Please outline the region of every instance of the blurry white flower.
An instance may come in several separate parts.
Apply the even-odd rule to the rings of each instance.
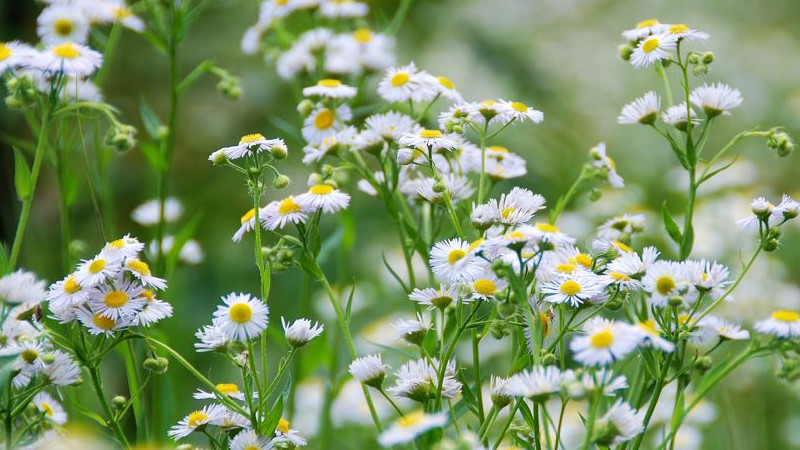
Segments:
[[[382,433],[379,435],[378,440],[383,447],[391,447],[395,445],[413,441],[418,436],[431,429],[442,427],[447,423],[448,417],[447,412],[442,412],[431,414],[427,414],[421,411],[417,411],[407,414],[399,419]]]
[[[72,42],[64,42],[59,44],[49,45],[41,52],[35,55],[30,61],[30,65],[49,74],[60,73],[69,76],[85,77],[90,75],[96,71],[102,64],[103,58],[102,54],[86,46]]]
[[[0,278],[0,302],[12,304],[17,304],[26,303],[37,304],[45,299],[46,295],[45,288],[45,281],[37,279],[34,273],[19,269]]]
[[[159,223],[161,206],[158,199],[153,199],[142,204],[132,211],[131,216],[133,220],[142,225],[147,226],[152,226]],[[171,197],[165,198],[164,209],[164,223],[172,223],[178,220],[183,215],[183,207],[181,203],[178,199]]]
[[[388,366],[382,363],[381,354],[375,354],[362,357],[355,360],[349,365],[349,373],[359,382],[373,387],[380,388],[385,378]]]
[[[293,322],[289,323],[282,316],[281,320],[287,341],[294,347],[301,347],[305,345],[323,332],[323,325],[313,322],[309,319],[303,318],[298,319]]]
[[[619,124],[633,124],[637,123],[649,125],[653,124],[658,117],[660,106],[660,97],[653,91],[649,91],[642,97],[638,98],[624,106],[617,120]]]

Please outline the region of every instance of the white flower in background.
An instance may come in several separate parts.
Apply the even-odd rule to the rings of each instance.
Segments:
[[[429,263],[434,274],[440,281],[447,283],[455,283],[465,281],[471,281],[475,279],[483,272],[482,264],[475,257],[470,254],[471,250],[469,243],[458,239],[451,239],[436,243],[431,251]]]
[[[317,67],[317,59],[316,55],[324,52],[333,35],[332,31],[326,28],[315,28],[304,33],[294,42],[291,48],[279,56],[276,62],[276,68],[279,75],[285,79],[291,79],[299,75],[304,72],[312,73],[316,71]]]
[[[506,388],[509,393],[514,396],[527,398],[533,401],[542,402],[554,394],[558,393],[561,389],[563,381],[562,373],[557,367],[551,366],[536,366],[532,369],[523,371],[512,376],[507,381]]]
[[[103,58],[102,54],[86,46],[72,42],[66,42],[47,46],[43,51],[35,55],[30,61],[30,65],[49,74],[60,73],[69,76],[85,77],[90,75],[96,71],[102,64]]]
[[[392,323],[392,325],[399,339],[401,339],[415,345],[420,345],[428,331],[434,326],[424,321],[418,314],[417,319],[399,319]]]
[[[363,17],[368,13],[369,9],[368,5],[354,0],[323,0],[320,5],[319,10],[321,16],[329,18],[354,18]]]
[[[628,388],[627,378],[623,375],[615,376],[612,370],[606,368],[602,368],[593,372],[587,371],[581,377],[580,382],[587,391],[591,392],[599,390],[605,395],[613,397],[615,392]]]
[[[189,435],[199,427],[222,420],[226,415],[226,409],[221,405],[217,404],[205,405],[202,409],[194,411],[185,417],[169,430],[168,436],[176,441]]]
[[[287,341],[294,347],[301,347],[305,345],[323,332],[323,325],[317,323],[305,318],[301,318],[289,323],[282,316],[281,320]]]
[[[52,4],[43,9],[37,19],[37,32],[42,42],[46,45],[60,44],[67,42],[72,42],[78,44],[86,44],[89,32],[89,22],[83,13],[80,8],[65,4]]]
[[[641,335],[643,345],[652,347],[667,352],[672,352],[676,346],[673,343],[663,338],[662,333],[657,324],[652,318],[634,325],[634,330]]]
[[[623,358],[636,349],[641,340],[639,333],[634,332],[630,325],[598,317],[594,317],[586,322],[583,327],[584,334],[573,338],[570,343],[570,348],[573,352],[576,360],[590,366],[607,365]]]
[[[451,150],[457,148],[460,144],[454,139],[447,136],[440,130],[422,129],[417,132],[404,134],[399,140],[399,144],[413,148],[424,147],[431,149],[436,149]]]
[[[221,148],[211,155],[221,152],[230,160],[234,160],[246,157],[250,157],[261,153],[270,151],[274,147],[279,146],[285,148],[287,147],[282,139],[267,139],[262,134],[255,133],[242,136],[237,145]]]
[[[691,103],[698,107],[703,109],[707,117],[711,118],[721,114],[725,115],[729,115],[731,110],[741,105],[743,101],[740,91],[722,83],[710,84],[706,84],[696,88],[691,92],[690,97]]]
[[[269,450],[274,448],[269,440],[263,437],[259,437],[254,430],[243,430],[230,439],[229,444],[230,450]]]
[[[158,199],[153,199],[142,204],[133,210],[130,217],[136,222],[144,226],[152,226],[159,223],[160,215],[160,203]],[[164,223],[172,223],[178,220],[183,215],[183,207],[181,203],[178,199],[171,197],[165,198],[164,209]]]
[[[653,91],[649,91],[642,97],[638,98],[624,106],[617,120],[619,124],[634,124],[638,123],[643,124],[650,125],[654,123],[658,117],[660,108],[660,97]]]
[[[416,411],[407,414],[399,419],[379,435],[378,440],[381,446],[388,447],[413,441],[419,436],[432,429],[442,427],[448,422],[448,413],[446,412],[427,414],[421,411]]]
[[[227,346],[231,339],[227,333],[217,324],[203,326],[204,327],[196,332],[195,335],[201,342],[193,344],[198,352],[205,352],[222,350]]]
[[[336,74],[347,74],[358,75],[365,71],[375,71],[384,69],[395,64],[394,46],[395,42],[393,38],[384,34],[374,32],[367,28],[359,28],[353,32],[336,34],[329,42],[325,53],[325,71]]]
[[[665,32],[680,39],[688,41],[699,40],[706,40],[709,38],[709,34],[707,33],[689,28],[686,24],[671,24],[667,26]]]
[[[760,333],[773,335],[782,338],[795,338],[800,337],[800,313],[789,310],[777,310],[767,319],[755,323],[754,328]]]
[[[608,220],[598,227],[597,232],[597,237],[613,241],[618,240],[624,236],[629,237],[635,233],[643,231],[645,226],[646,218],[643,214],[639,214],[631,215],[626,213],[621,216],[618,216]]]
[[[441,180],[445,187],[447,193],[449,193],[451,202],[455,204],[472,196],[474,190],[471,181],[465,176],[450,173],[443,176]],[[422,178],[416,190],[416,194],[420,197],[432,203],[441,204],[444,200],[444,192],[437,192],[437,181],[432,178]]]
[[[546,301],[558,304],[563,303],[567,303],[573,307],[578,307],[584,303],[592,301],[593,298],[600,296],[603,292],[605,287],[602,283],[601,278],[590,272],[584,271],[575,271],[571,273],[559,274],[542,286],[541,291]]]
[[[298,195],[295,199],[296,203],[304,210],[313,211],[321,210],[325,213],[334,213],[348,207],[350,199],[349,195],[339,190],[328,184],[315,184],[310,187],[308,192]]]
[[[639,415],[631,406],[619,399],[606,413],[599,421],[597,429],[602,430],[599,437],[594,440],[603,446],[619,445],[635,437],[643,431],[643,416]]]
[[[219,305],[214,314],[214,323],[232,339],[240,341],[245,341],[257,338],[266,328],[268,324],[269,310],[268,306],[259,299],[243,293],[239,294],[232,293],[222,298],[224,305]]]
[[[23,44],[16,41],[9,42],[0,42],[0,74],[4,73],[7,69],[15,69],[27,65],[35,56],[37,52],[27,44]]]
[[[496,108],[500,111],[502,115],[506,116],[518,122],[522,122],[528,120],[536,124],[540,123],[544,120],[544,116],[543,112],[537,110],[519,101],[508,101],[501,99],[497,102]]]
[[[298,224],[306,221],[308,217],[307,215],[310,211],[307,207],[305,208],[297,202],[292,195],[282,200],[271,202],[260,211],[260,219],[264,227],[268,230],[273,230],[283,228],[289,223]]]
[[[145,24],[143,20],[134,14],[131,8],[126,5],[124,0],[103,0],[105,1],[94,2],[90,3],[92,7],[87,9],[87,13],[93,22],[106,23],[111,23],[116,22],[129,29],[138,32],[143,32],[145,29]]]
[[[327,155],[336,153],[339,149],[356,144],[357,137],[355,128],[350,125],[337,131],[334,131],[317,144],[308,145],[303,148],[304,156],[302,160],[303,164],[311,164],[315,162],[319,162]]]
[[[43,414],[45,419],[61,425],[65,424],[67,420],[67,415],[60,403],[53,398],[48,392],[40,392],[33,397],[32,402],[38,411]]]
[[[19,269],[0,278],[0,302],[4,302],[10,304],[20,304],[24,303],[37,304],[45,299],[46,295],[45,288],[45,281],[37,279],[34,273]]]
[[[382,359],[380,354],[375,354],[362,357],[355,360],[349,365],[349,372],[355,379],[361,383],[378,388],[382,385],[386,375],[387,365],[383,364]]]
[[[420,288],[416,288],[407,296],[411,300],[417,302],[422,305],[427,305],[431,309],[438,308],[442,310],[460,298],[457,287],[454,285],[449,285],[441,284],[438,289],[430,288],[418,289]]]
[[[642,276],[656,261],[660,253],[655,247],[645,247],[642,251],[641,256],[634,252],[624,252],[606,266],[607,274],[616,272],[633,278]]]
[[[178,257],[179,260],[187,264],[194,265],[203,262],[205,255],[201,246],[196,240],[190,239],[185,242],[181,248]],[[175,242],[174,236],[167,235],[162,238],[162,250],[164,254],[169,254]],[[147,253],[151,258],[156,256],[158,247],[157,242],[153,241],[148,244]]]
[[[707,316],[700,321],[699,326],[713,331],[720,339],[735,340],[745,340],[750,338],[750,334],[748,330],[743,330],[740,325],[733,323],[721,318],[713,316]]]
[[[379,135],[384,139],[397,141],[402,136],[408,133],[418,133],[420,127],[410,116],[397,112],[391,111],[386,113],[376,114],[370,116],[365,119],[365,126],[370,130]]]
[[[343,84],[341,81],[334,79],[320,79],[316,85],[304,88],[302,92],[305,97],[318,96],[328,98],[333,98],[337,99],[350,98],[354,97],[358,90],[354,87]]]
[[[396,384],[387,390],[392,395],[411,399],[420,402],[424,402],[437,397],[439,382],[438,370],[441,370],[439,360],[434,358],[410,361],[405,364],[395,373],[396,378]],[[447,399],[452,398],[461,391],[462,384],[455,379],[455,361],[450,361],[445,368],[441,391],[441,397]]]
[[[622,36],[631,41],[636,41],[651,35],[659,34],[665,31],[667,25],[661,23],[656,19],[647,19],[649,20],[644,20],[637,23],[635,28],[627,30],[622,32]]]
[[[651,66],[657,62],[670,57],[669,51],[676,48],[678,38],[674,35],[668,34],[660,34],[656,35],[652,35],[642,40],[633,51],[630,57],[630,61],[633,66],[638,68]]]
[[[661,114],[661,118],[666,124],[671,125],[681,130],[685,130],[689,121],[687,117],[691,116],[691,122],[693,126],[699,124],[700,122],[695,111],[687,106],[686,101],[677,105],[670,106]]]
[[[349,121],[352,117],[352,113],[350,109],[347,105],[341,105],[334,110],[318,104],[305,120],[302,130],[303,138],[312,146],[321,145],[326,138],[335,136],[338,132],[344,128],[344,122]]]
[[[600,143],[590,149],[590,156],[593,161],[593,165],[598,169],[603,170],[610,185],[615,188],[620,188],[624,187],[624,179],[616,172],[616,163],[607,153],[605,143]]]

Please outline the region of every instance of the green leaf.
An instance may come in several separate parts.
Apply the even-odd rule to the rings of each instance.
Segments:
[[[309,256],[308,252],[302,251],[299,260],[300,267],[311,277],[316,280],[322,280],[322,273],[319,267],[314,259]]]
[[[682,236],[677,224],[672,217],[668,209],[665,201],[662,207],[662,214],[664,223],[667,231],[672,240],[677,244],[680,245],[682,241]]]
[[[158,140],[158,130],[163,124],[154,111],[142,96],[140,99],[140,111],[142,122],[147,133],[153,140]]]
[[[531,364],[531,356],[525,352],[524,354],[520,355],[514,363],[511,368],[510,373],[514,374],[520,371]]]
[[[683,241],[681,243],[681,247],[680,252],[682,260],[683,259],[687,258],[691,252],[693,246],[694,238],[693,226],[690,222],[684,231]]]
[[[32,178],[30,169],[22,153],[14,146],[15,168],[15,189],[20,200],[25,200],[30,197],[32,188],[31,178]]]
[[[8,384],[11,371],[13,370],[13,364],[17,357],[17,353],[12,355],[7,355],[0,357],[0,397],[5,405],[6,385]]]
[[[104,419],[101,416],[84,406],[78,401],[75,401],[70,403],[78,412],[92,419],[102,426],[107,427],[108,425]]]
[[[262,432],[259,434],[266,436],[272,436],[274,432],[278,425],[282,415],[284,400],[282,395],[273,406],[263,424]]]
[[[400,285],[405,292],[409,292],[408,288],[400,276],[393,269],[389,264],[385,256],[386,255],[382,253],[382,260],[385,266],[393,277]]]

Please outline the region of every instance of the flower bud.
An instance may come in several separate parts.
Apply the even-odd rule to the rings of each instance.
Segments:
[[[458,134],[462,134],[464,133],[464,129],[462,125],[458,124],[452,126],[452,133]]]
[[[700,63],[700,56],[697,52],[692,52],[688,57],[687,59],[687,63],[691,65],[695,65],[699,63]]]
[[[442,180],[439,180],[434,183],[433,188],[432,188],[435,193],[443,193],[447,190],[447,186],[446,185]]]
[[[682,296],[676,296],[669,297],[668,302],[669,306],[676,307],[678,307],[684,304],[684,300]]]
[[[708,356],[703,356],[694,361],[694,367],[702,374],[710,370],[713,366],[713,359]]]
[[[708,66],[705,64],[700,63],[702,64],[697,64],[693,69],[693,74],[696,76],[705,76],[708,72]]]
[[[780,242],[778,238],[773,238],[766,240],[762,246],[763,250],[767,252],[772,252],[776,250],[779,246]]]
[[[169,362],[166,358],[160,357],[151,358],[146,358],[143,364],[144,368],[157,374],[161,374],[165,373],[168,369]]]
[[[542,353],[541,361],[542,365],[546,366],[553,365],[557,362],[557,358],[555,354],[547,352]]]
[[[288,158],[288,149],[285,145],[281,144],[276,144],[269,149],[270,153],[273,158],[277,160],[282,160]]]
[[[407,165],[414,161],[414,155],[416,150],[407,147],[403,147],[398,149],[397,154],[397,163],[400,165]]]
[[[633,48],[630,44],[626,43],[625,44],[621,44],[618,48],[618,53],[621,59],[625,61],[629,61],[634,49]]]
[[[286,187],[290,184],[291,180],[288,176],[281,174],[274,179],[272,184],[275,189],[282,189]]]
[[[10,95],[5,98],[5,102],[6,106],[10,109],[19,109],[23,107],[22,102],[21,102],[14,96]]]
[[[136,142],[135,138],[136,130],[134,127],[120,123],[116,123],[108,130],[105,139],[105,143],[119,152],[124,152],[132,148]]]
[[[710,51],[709,52],[705,52],[702,57],[702,63],[707,65],[712,63],[714,60],[714,53]]]
[[[510,334],[510,331],[507,323],[502,320],[496,319],[491,323],[490,330],[493,337],[498,340],[502,339]]]
[[[125,396],[119,395],[114,397],[113,397],[111,401],[113,407],[118,410],[124,408],[127,402],[127,398]]]
[[[212,153],[209,158],[213,165],[218,166],[223,164],[228,161],[228,158],[224,151],[225,150],[220,149]]]
[[[298,114],[299,112],[302,116],[306,117],[312,112],[314,108],[314,103],[307,99],[304,99],[298,104],[297,108]]]
[[[217,89],[224,95],[230,99],[234,100],[240,97],[243,91],[239,77],[234,76],[227,74],[223,76],[217,85]]]

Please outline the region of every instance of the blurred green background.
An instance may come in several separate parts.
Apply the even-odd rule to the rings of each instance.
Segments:
[[[785,125],[792,136],[800,137],[800,4],[794,0],[753,1],[567,0],[444,0],[416,2],[398,36],[398,64],[413,60],[423,69],[452,78],[467,99],[506,98],[519,99],[545,112],[543,125],[514,127],[502,136],[502,144],[528,159],[529,175],[512,183],[531,188],[553,203],[577,176],[591,146],[604,141],[628,185],[623,191],[610,193],[595,204],[581,199],[564,219],[566,229],[585,240],[597,224],[621,212],[647,212],[649,232],[636,244],[667,243],[656,212],[666,199],[673,210],[679,211],[684,183],[672,153],[649,128],[617,125],[616,118],[623,104],[661,85],[652,71],[634,69],[616,57],[621,31],[651,16],[665,22],[682,22],[711,34],[711,40],[694,48],[716,52],[707,81],[723,81],[741,90],[746,103],[716,125],[708,148],[720,148],[735,132],[756,126]],[[282,169],[294,182],[285,192],[269,192],[269,199],[302,190],[308,170],[300,164],[302,143],[275,127],[276,119],[299,126],[301,120],[288,87],[260,57],[243,55],[238,46],[244,29],[256,22],[258,4],[253,1],[216,0],[199,18],[179,54],[184,73],[208,57],[241,78],[245,93],[238,101],[227,100],[215,90],[216,80],[207,76],[182,98],[170,193],[181,200],[186,209],[178,227],[197,215],[203,215],[195,236],[207,254],[203,264],[178,269],[166,298],[175,306],[175,318],[162,323],[159,332],[215,379],[226,377],[223,362],[192,352],[193,332],[208,321],[221,296],[232,291],[257,292],[258,281],[249,242],[237,245],[229,240],[250,203],[238,174],[211,166],[207,154],[253,131],[287,139],[291,157]],[[800,404],[797,387],[775,380],[773,360],[738,370],[714,398],[716,418],[702,428],[706,436],[702,448],[750,449],[800,448]],[[731,223],[747,212],[747,204],[754,195],[800,194],[800,162],[797,157],[779,160],[760,140],[751,139],[740,146],[741,161],[714,186],[709,185],[698,211],[697,255],[722,259],[736,274],[740,248],[749,239]],[[375,200],[354,192],[351,212],[341,221],[355,223],[356,235],[352,255],[333,255],[326,264],[331,277],[341,282],[356,278],[360,308],[354,331],[377,327],[374,320],[412,310],[380,265],[381,252],[397,253],[396,238],[383,232],[390,224]],[[122,110],[122,121],[141,127],[138,110],[140,99],[146,99],[163,118],[167,107],[167,62],[136,34],[126,31],[102,89],[107,101]],[[767,314],[772,307],[800,308],[800,239],[796,224],[785,236],[782,251],[759,262],[727,313],[746,324]],[[60,280],[58,212],[53,173],[44,169],[20,263],[49,281]],[[129,211],[156,195],[155,176],[136,148],[115,158],[110,172],[118,234],[128,232],[147,240],[153,232],[132,222]],[[31,1],[0,0],[0,40],[35,41],[35,19],[42,5]],[[308,287],[296,268],[276,276],[271,299],[271,328],[280,329],[279,316],[297,317]],[[197,384],[175,364],[169,378],[156,386],[168,403],[160,413],[169,425],[189,410],[188,396]],[[13,156],[6,144],[1,142],[2,180],[0,184],[0,236],[10,243],[19,209],[13,189]],[[90,254],[103,244],[85,184],[71,213],[74,238],[84,241]],[[307,350],[301,373],[325,381],[331,351],[322,338]],[[0,105],[0,132],[16,136],[28,135],[21,115]],[[396,1],[369,1],[374,10],[393,12]],[[329,321],[324,337],[330,343],[338,337],[334,323]],[[308,412],[299,404],[295,420],[303,424]],[[329,218],[326,233],[333,233],[339,222]],[[326,317],[324,305],[312,317]],[[84,171],[81,161],[75,160],[75,171]],[[363,342],[363,352],[376,350]],[[340,374],[348,361],[338,361]],[[124,378],[116,388],[124,392]]]

